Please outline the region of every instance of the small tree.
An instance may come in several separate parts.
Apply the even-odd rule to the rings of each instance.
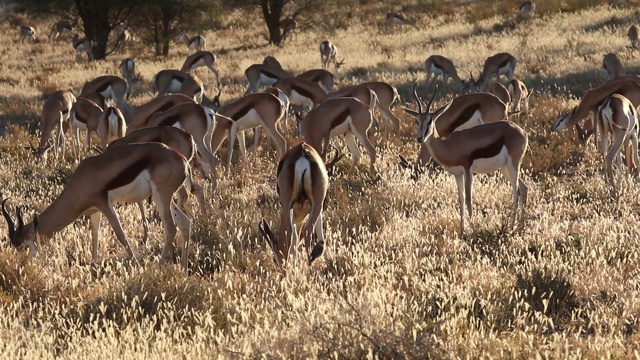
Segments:
[[[167,56],[169,52],[170,42],[180,31],[197,31],[209,28],[217,23],[216,13],[219,8],[218,2],[207,0],[141,0],[139,11],[133,16],[135,27],[140,36],[142,42],[153,46],[155,55],[160,55]]]

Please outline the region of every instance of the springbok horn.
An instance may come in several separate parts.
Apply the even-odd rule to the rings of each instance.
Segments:
[[[436,84],[435,90],[432,97],[427,104],[427,112],[429,112],[432,104],[437,94],[438,90],[438,85]]]
[[[417,90],[416,90],[418,83],[417,85],[417,81],[414,85],[413,90],[414,96],[417,103],[418,105],[420,115],[421,114],[423,113],[423,109],[421,101],[417,93]]]
[[[9,237],[11,241],[14,237],[15,233],[15,228],[14,223],[7,211],[5,207],[5,204],[8,199],[9,198],[5,199],[4,199],[1,206],[3,215],[5,218],[8,225]]]

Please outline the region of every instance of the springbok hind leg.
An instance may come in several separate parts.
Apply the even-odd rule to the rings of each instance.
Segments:
[[[179,230],[181,234],[181,265],[184,272],[186,273],[188,269],[188,262],[189,246],[191,225],[191,221],[181,209],[172,201],[170,205],[172,217]]]

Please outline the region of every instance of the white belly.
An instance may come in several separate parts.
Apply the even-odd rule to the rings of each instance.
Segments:
[[[272,85],[276,83],[278,79],[269,77],[261,73],[260,75],[259,82],[264,85]]]
[[[437,67],[433,64],[431,64],[431,66],[429,70],[430,73],[436,75],[442,75],[444,74],[443,70]]]
[[[81,129],[86,131],[87,129],[87,124],[83,122],[76,119],[74,115],[72,123],[73,127]]]
[[[352,123],[352,119],[351,116],[347,116],[347,117],[344,122],[333,128],[330,133],[330,137],[333,137],[344,134],[349,131],[350,131],[350,124]]]
[[[128,184],[112,190],[108,192],[109,199],[113,202],[136,202],[141,201],[147,198],[151,195],[151,181],[149,172],[144,169],[132,182]]]
[[[504,167],[510,159],[506,147],[503,146],[500,152],[495,156],[488,158],[484,158],[476,159],[473,163],[471,167],[471,171],[473,174],[480,173],[492,173]],[[462,176],[464,175],[464,168],[461,166],[453,166],[444,168],[453,175]]]
[[[251,109],[250,111],[246,113],[243,117],[236,119],[238,131],[241,131],[259,126],[262,124],[261,119],[255,109]]]
[[[510,64],[507,64],[507,65],[501,68],[499,68],[499,74],[508,74],[510,70]]]
[[[182,84],[182,82],[178,80],[174,79],[175,80],[172,80],[169,86],[166,91],[172,93],[177,93],[181,90]]]
[[[458,131],[474,127],[483,123],[482,119],[482,115],[478,109],[470,118],[469,120],[465,122],[454,130],[454,131]]]
[[[300,94],[294,90],[292,90],[291,95],[289,98],[290,103],[292,104],[299,105],[305,107],[309,107],[309,108],[313,107],[313,103],[311,99],[301,94]]]

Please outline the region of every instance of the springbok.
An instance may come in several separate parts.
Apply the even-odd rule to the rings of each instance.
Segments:
[[[434,159],[450,173],[455,176],[458,188],[460,208],[461,232],[464,232],[464,220],[465,206],[471,218],[472,214],[472,192],[473,174],[478,173],[492,173],[499,169],[509,180],[512,188],[514,213],[512,219],[514,225],[519,202],[526,208],[528,187],[520,177],[520,170],[523,158],[527,148],[528,142],[527,134],[517,125],[509,121],[500,121],[486,124],[482,124],[463,130],[455,131],[446,137],[442,137],[436,128],[438,118],[444,111],[429,112],[436,93],[427,104],[425,112],[414,85],[414,96],[418,106],[416,114],[417,132],[417,142],[426,144]]]
[[[162,260],[168,259],[173,246],[177,225],[182,237],[182,269],[187,272],[187,258],[191,224],[189,219],[172,200],[173,195],[187,180],[190,169],[186,159],[180,154],[160,143],[138,143],[115,148],[100,155],[90,157],[81,161],[60,194],[40,215],[36,215],[30,223],[24,224],[21,207],[16,207],[17,227],[5,207],[6,199],[2,200],[2,212],[7,222],[9,237],[12,246],[19,250],[28,248],[31,257],[35,257],[38,252],[37,239],[49,238],[83,215],[90,215],[92,245],[91,250],[93,262],[98,262],[98,237],[101,215],[104,214],[120,242],[125,249],[129,258],[137,262],[114,206],[115,202],[139,202],[151,196],[156,204],[165,232],[165,239]]]

